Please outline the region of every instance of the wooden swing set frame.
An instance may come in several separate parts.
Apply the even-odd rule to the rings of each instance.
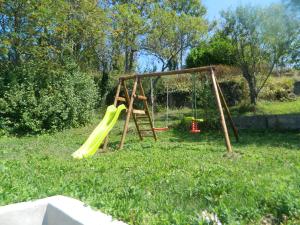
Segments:
[[[130,118],[132,117],[140,139],[141,140],[146,137],[153,137],[156,142],[157,139],[156,130],[155,130],[149,109],[146,96],[142,84],[142,79],[149,77],[157,77],[196,73],[198,76],[200,72],[209,72],[212,82],[212,88],[216,98],[216,102],[220,116],[221,123],[222,129],[224,135],[226,147],[228,152],[232,152],[232,148],[224,115],[223,108],[224,107],[227,117],[235,136],[237,142],[239,138],[238,131],[233,121],[228,107],[223,94],[215,76],[215,66],[209,66],[205,67],[201,67],[186,69],[163,72],[150,73],[142,74],[137,74],[125,76],[121,76],[118,83],[117,90],[115,95],[114,104],[116,107],[119,103],[123,103],[127,106],[125,122],[121,139],[119,146],[119,149],[122,149],[124,145],[126,136],[128,129]],[[142,101],[143,105],[143,109],[134,109],[133,106],[135,100]],[[130,95],[129,91],[126,85],[126,81],[134,79],[132,90]],[[108,136],[104,142],[103,150],[105,150],[107,146],[108,142]],[[122,87],[125,96],[120,96],[121,91]],[[151,126],[146,129],[141,126],[146,125]]]

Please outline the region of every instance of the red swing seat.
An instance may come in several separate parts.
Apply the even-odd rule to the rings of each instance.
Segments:
[[[166,131],[170,129],[167,127],[160,127],[158,128],[156,127],[152,128],[156,131]]]
[[[198,126],[198,122],[196,120],[192,120],[191,129],[190,128],[190,133],[200,133],[201,131],[199,127]]]

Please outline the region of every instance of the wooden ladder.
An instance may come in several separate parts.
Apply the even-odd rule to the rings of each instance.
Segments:
[[[145,137],[153,137],[156,142],[157,138],[153,125],[153,122],[151,118],[151,114],[150,114],[146,96],[142,84],[141,80],[136,76],[133,86],[132,91],[130,97],[129,91],[125,82],[126,81],[120,78],[115,97],[114,104],[117,107],[119,103],[125,104],[127,108],[126,118],[122,135],[119,147],[119,149],[123,148],[123,147],[128,129],[130,118],[132,116],[135,125],[140,139],[141,141]],[[134,109],[133,106],[135,100],[142,101],[143,105],[143,109]],[[108,140],[108,136],[105,140],[103,148],[105,150],[107,146]],[[125,96],[120,96],[121,90],[122,88]],[[139,91],[139,94],[136,92]]]

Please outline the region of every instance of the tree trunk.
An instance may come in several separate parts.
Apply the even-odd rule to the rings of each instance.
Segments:
[[[13,60],[15,65],[19,64],[20,60],[20,50],[19,48],[20,44],[20,40],[21,20],[19,16],[18,9],[16,9],[16,11],[14,13],[14,31],[17,35],[12,40],[12,48],[14,51],[14,55]]]
[[[247,81],[248,83],[250,94],[250,100],[251,104],[256,105],[257,99],[257,94],[254,80],[252,79],[251,79]]]
[[[248,68],[246,67],[242,67],[242,69],[243,75],[246,80],[248,84],[250,97],[250,103],[254,105],[256,105],[257,101],[257,92],[256,88],[255,75],[250,73]]]
[[[125,69],[124,67],[125,73],[128,73],[129,71],[129,50],[127,46],[125,49],[125,61],[124,65],[125,63]]]
[[[129,72],[132,72],[133,71],[134,61],[134,56],[135,50],[131,48],[129,56],[129,67],[128,65]]]

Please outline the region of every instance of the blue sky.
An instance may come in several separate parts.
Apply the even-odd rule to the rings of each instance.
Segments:
[[[229,8],[233,8],[233,9],[239,5],[245,5],[249,4],[254,5],[266,6],[273,3],[278,3],[282,1],[280,0],[202,0],[203,6],[204,4],[207,10],[207,17],[210,21],[211,20],[219,18],[220,12],[220,11],[225,10]]]
[[[235,8],[240,5],[246,5],[250,4],[252,5],[267,6],[273,3],[278,3],[283,1],[281,0],[202,0],[203,5],[206,7],[207,11],[206,18],[210,21],[220,18],[220,13],[222,10],[226,10],[230,8],[234,9]],[[143,73],[146,69],[148,71],[153,69],[153,64],[157,64],[157,70],[159,71],[161,66],[159,62],[158,64],[154,57],[146,56],[141,54],[139,58],[138,56],[138,62],[140,70],[139,72]]]

